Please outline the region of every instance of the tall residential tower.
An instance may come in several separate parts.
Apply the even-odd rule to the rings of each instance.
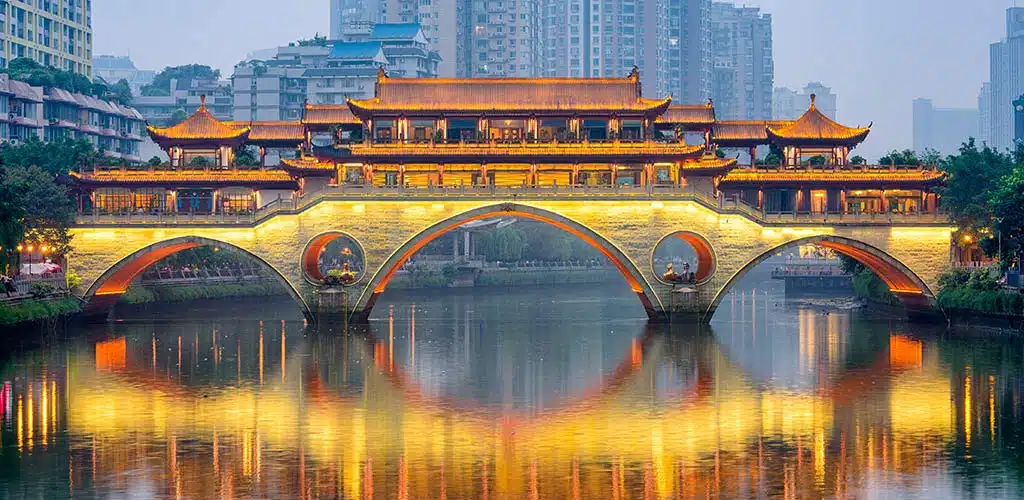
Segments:
[[[732,120],[769,120],[772,116],[774,77],[772,22],[770,14],[762,14],[758,8],[738,7],[731,3],[712,3],[711,18],[711,32],[713,59],[713,73],[711,95],[714,99],[716,116]]]
[[[1006,10],[1006,39],[990,45],[990,128],[988,132],[990,136],[990,145],[1000,150],[1011,148],[1013,144],[1014,124],[1014,110],[1012,102],[1024,93],[1024,7],[1013,7]]]
[[[41,64],[92,77],[92,47],[91,0],[49,0],[45,2],[37,1],[0,1],[0,67],[6,68],[10,60],[24,57],[32,59]]]

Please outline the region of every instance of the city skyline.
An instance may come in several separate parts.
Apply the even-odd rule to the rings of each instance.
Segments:
[[[895,3],[878,0],[823,6],[815,0],[762,0],[743,3],[772,15],[774,25],[775,85],[799,88],[811,81],[821,81],[835,90],[845,121],[853,125],[874,123],[872,137],[857,151],[867,156],[877,156],[892,148],[909,148],[912,143],[912,102],[917,97],[931,98],[941,107],[974,107],[981,84],[988,79],[989,45],[1004,37],[1006,0],[976,4],[947,0],[937,9],[934,1],[916,0]],[[160,70],[163,66],[194,63],[210,64],[230,77],[232,67],[251,51],[329,32],[329,0],[308,0],[294,3],[284,12],[271,0],[227,0],[215,3],[181,0],[177,9],[140,8],[136,2],[111,0],[94,5],[95,53],[122,55],[130,52],[139,68]],[[826,36],[815,37],[814,43],[807,43],[809,25],[817,26]],[[187,26],[191,29],[154,29],[154,26]],[[218,21],[229,18],[235,22],[228,24]]]

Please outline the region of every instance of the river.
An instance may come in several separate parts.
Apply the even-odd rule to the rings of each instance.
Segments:
[[[119,323],[43,331],[30,345],[7,349],[0,364],[0,498],[468,498],[887,497],[892,498],[1017,497],[1023,489],[1021,384],[1024,379],[1023,343],[1012,338],[910,325],[858,311],[823,310],[785,299],[770,283],[748,282],[725,300],[710,327],[649,325],[634,295],[624,285],[477,290],[387,291],[368,326],[310,329],[286,299],[254,302],[224,301],[130,313]]]

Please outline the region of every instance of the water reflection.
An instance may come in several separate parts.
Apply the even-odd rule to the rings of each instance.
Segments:
[[[490,310],[517,297],[476,294],[455,299],[418,296],[395,299],[388,313],[367,327],[341,334],[315,331],[291,321],[132,323],[86,333],[103,340],[58,344],[17,356],[5,365],[0,392],[0,489],[14,496],[131,495],[203,498],[240,496],[358,498],[658,498],[720,496],[897,496],[919,489],[925,497],[979,493],[1012,496],[1019,488],[1021,350],[1013,343],[944,338],[843,313],[823,314],[750,291],[710,329],[644,325],[642,318],[600,328],[602,320],[588,301],[602,290],[581,290],[554,296],[518,326],[493,320]],[[587,318],[572,329],[545,308],[561,311],[566,318]]]

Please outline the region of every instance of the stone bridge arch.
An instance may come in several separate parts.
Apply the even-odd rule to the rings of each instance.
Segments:
[[[583,224],[561,214],[535,206],[512,203],[501,203],[477,207],[444,219],[416,233],[389,256],[369,281],[352,309],[354,318],[366,318],[396,272],[419,250],[432,241],[470,222],[499,217],[514,217],[546,223],[576,236],[597,250],[609,260],[625,278],[633,292],[637,294],[649,317],[653,319],[663,316],[665,309],[656,292],[633,260],[609,239]]]
[[[723,299],[731,290],[734,284],[759,264],[783,250],[802,245],[818,245],[852,258],[871,270],[884,281],[892,293],[901,299],[910,315],[930,315],[939,311],[934,294],[925,281],[906,265],[889,253],[867,243],[852,238],[841,236],[820,234],[787,241],[762,252],[744,264],[719,288],[704,314],[704,319],[709,321]]]
[[[236,245],[220,240],[197,236],[180,236],[156,242],[135,251],[120,259],[102,273],[92,282],[82,298],[85,302],[86,311],[99,312],[114,305],[119,297],[126,291],[131,282],[149,267],[167,257],[182,251],[203,246],[207,246],[231,249],[246,255],[271,275],[296,302],[307,318],[312,317],[311,310],[307,302],[291,283],[275,266],[251,251]]]

